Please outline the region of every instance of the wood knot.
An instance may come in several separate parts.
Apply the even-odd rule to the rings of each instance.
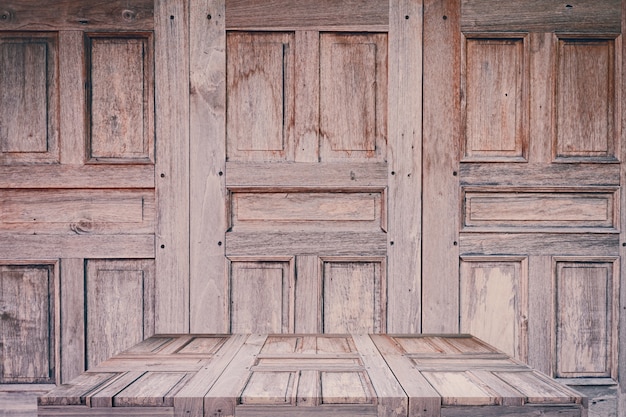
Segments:
[[[128,22],[132,22],[136,20],[136,12],[132,10],[126,9],[122,11],[122,17],[124,21]]]
[[[0,10],[0,23],[7,23],[13,20],[13,14],[11,11],[7,10]]]

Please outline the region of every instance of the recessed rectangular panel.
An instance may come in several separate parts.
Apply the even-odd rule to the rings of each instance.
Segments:
[[[91,368],[106,359],[135,345],[154,332],[154,266],[152,261],[131,260],[125,261],[91,260],[87,262],[86,283],[86,333],[87,367]]]
[[[615,41],[603,39],[560,39],[559,43],[558,60],[556,111],[556,132],[555,157],[563,159],[574,158],[616,160],[616,118],[614,114],[616,106],[616,86]]]
[[[297,381],[297,373],[293,372],[267,371],[252,372],[239,400],[241,404],[256,405],[289,405],[295,402],[295,385]]]
[[[54,278],[53,267],[49,265],[0,265],[0,383],[54,383],[54,354],[55,350],[54,329]]]
[[[506,228],[515,229],[550,228],[557,229],[594,228],[606,230],[617,230],[616,211],[617,198],[614,191],[599,191],[563,192],[556,190],[549,192],[530,192],[522,190],[517,192],[490,192],[466,191],[464,200],[465,206],[463,224],[465,228]]]
[[[231,321],[230,325],[232,333],[283,333],[293,328],[292,319],[292,299],[293,285],[290,266],[289,262],[274,261],[260,262],[232,261],[231,265],[230,288],[230,307]]]
[[[327,33],[320,36],[320,114],[321,144],[321,159],[326,160],[338,158],[357,158],[368,159],[385,157],[387,85],[386,71],[387,65],[387,39],[385,34],[372,34],[352,35]]]
[[[460,268],[460,331],[477,337],[511,356],[525,361],[526,348],[527,292],[526,259],[469,258],[462,258]]]
[[[15,37],[0,37],[0,160],[6,163],[17,162],[58,162],[58,82],[56,78],[57,65],[56,38],[48,35],[34,33],[32,34],[15,34]]]
[[[89,73],[91,87],[90,114],[91,127],[90,154],[92,161],[99,161],[115,159],[124,160],[149,160],[154,152],[150,149],[153,142],[153,107],[151,45],[150,38],[109,38],[91,37],[89,41],[90,52]]]
[[[321,382],[321,395],[322,404],[369,404],[373,403],[375,396],[372,390],[367,374],[363,372],[320,372]]]
[[[254,33],[234,32],[227,35],[227,110],[226,114],[227,144],[227,156],[229,160],[283,160],[287,158],[291,146],[290,133],[293,122],[293,70],[293,33]]]
[[[384,331],[386,319],[384,311],[385,297],[384,269],[380,262],[348,261],[329,261],[324,263],[323,270],[323,316],[322,320],[324,333],[378,333]]]
[[[493,39],[467,38],[465,44],[464,81],[465,85],[464,110],[465,127],[464,160],[492,159],[497,158],[522,160],[525,156],[525,131],[526,101],[524,88],[527,82],[525,66],[524,39]]]
[[[616,336],[613,331],[613,322],[616,318],[613,313],[614,298],[614,263],[609,261],[588,262],[583,260],[579,262],[556,262],[556,376],[561,377],[612,377],[612,359],[616,353],[613,349],[613,341]]]
[[[232,220],[233,230],[248,227],[293,227],[294,223],[301,227],[309,227],[317,230],[321,228],[329,228],[335,230],[339,227],[378,230],[382,229],[383,197],[381,192],[359,193],[293,192],[273,193],[248,192],[232,192]]]

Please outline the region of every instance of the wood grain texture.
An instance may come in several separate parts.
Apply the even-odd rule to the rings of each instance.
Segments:
[[[156,255],[156,327],[158,332],[171,331],[184,332],[189,330],[189,154],[189,39],[188,4],[181,0],[169,2],[158,0],[155,4],[155,80],[157,87],[156,92],[156,118],[162,122],[157,125],[157,132],[156,171],[158,176],[157,193],[157,224],[156,237],[158,249]]]
[[[86,360],[85,339],[85,269],[84,260],[80,258],[65,258],[60,261],[62,303],[61,304],[61,322],[60,326],[61,338],[61,364],[61,379],[58,383],[66,383],[80,375],[85,369]]]
[[[622,245],[619,250],[620,262],[619,306],[620,308],[616,317],[619,321],[618,328],[618,344],[617,357],[619,366],[618,369],[618,380],[623,382],[618,386],[617,393],[617,415],[622,414],[626,414],[626,382],[626,366],[621,365],[626,361],[626,307],[626,285],[624,285],[624,277],[626,277],[626,246]],[[626,129],[622,128],[626,125],[626,112],[623,111],[626,107],[626,94],[622,93],[626,90],[626,76],[622,73],[621,77],[617,82],[616,87],[622,91],[621,95],[618,101],[618,105],[620,109],[618,113],[621,114],[620,122],[622,127],[618,141],[621,144],[626,140]],[[620,218],[620,242],[626,242],[626,210],[622,210]],[[621,71],[626,67],[626,43],[621,41],[621,48],[619,48],[619,52],[621,59],[617,61]],[[626,146],[621,145],[618,151],[621,161],[626,161]],[[626,192],[620,193],[620,207],[626,208]],[[621,178],[626,178],[626,164],[622,163],[620,167]],[[622,18],[621,23],[622,29],[622,33],[626,33],[626,19]],[[622,2],[622,17],[626,16],[626,2]]]
[[[0,343],[1,349],[0,382],[5,383],[50,383],[55,381],[55,354],[57,341],[54,339],[56,323],[55,316],[55,281],[54,268],[50,265],[12,265],[4,263],[0,267],[0,282],[1,290],[0,307],[2,320],[0,324]]]
[[[539,253],[534,256],[529,257],[529,303],[528,326],[528,364],[534,368],[548,375],[553,375],[553,354],[554,350],[552,333],[554,313],[553,283],[551,279],[540,279],[553,268],[551,256]]]
[[[86,125],[85,73],[84,61],[85,57],[83,32],[78,30],[60,31],[59,36],[59,78],[60,100],[60,135],[61,139],[60,144],[60,164],[82,165],[86,159],[86,143],[85,139]]]
[[[58,103],[59,98],[57,36],[45,33],[5,35],[0,38],[0,73],[3,74],[0,83],[0,160],[3,164],[40,162],[53,163],[59,161],[59,137],[58,133],[59,119]]]
[[[319,257],[310,255],[306,256],[296,256],[296,266],[297,274],[295,278],[296,280],[294,309],[295,323],[294,329],[296,333],[317,333],[321,331],[320,326],[321,315],[317,313],[321,310],[321,289],[320,271],[321,263]]]
[[[86,264],[85,291],[85,337],[87,368],[92,368],[104,360],[133,346],[154,333],[154,261],[129,261],[89,260]]]
[[[556,159],[580,158],[591,160],[615,160],[616,136],[615,101],[617,97],[615,86],[615,42],[611,39],[591,39],[583,41],[578,39],[559,38],[558,47],[558,58],[556,102],[556,135],[554,149]]]
[[[225,286],[226,264],[224,257],[224,237],[227,227],[226,211],[225,160],[226,62],[225,50],[226,46],[224,1],[220,0],[190,1],[190,162],[190,331],[195,332],[223,332],[227,330]]]
[[[123,37],[105,37],[91,35],[88,39],[88,51],[89,119],[90,124],[89,137],[89,157],[91,162],[152,162],[154,158],[154,117],[153,42],[151,36],[147,34],[145,36]]]
[[[585,32],[594,31],[620,33],[621,11],[620,2],[616,0],[582,0],[571,3],[566,3],[555,1],[532,0],[521,2],[508,2],[504,4],[496,0],[463,0],[461,26],[463,30],[524,31],[550,32],[557,31],[568,31]]]
[[[255,3],[239,0],[228,0],[226,4],[227,14],[226,27],[231,30],[235,29],[254,28],[260,29],[281,28],[287,29],[292,28],[305,29],[309,28],[356,27],[375,28],[383,31],[387,27],[389,11],[386,1],[373,1],[353,0],[338,2],[330,0],[324,0],[316,2],[302,1],[274,0],[269,2]]]
[[[459,145],[460,119],[459,77],[460,59],[460,1],[451,0],[446,2],[424,1],[424,17],[423,138],[423,165],[422,274],[425,278],[422,282],[422,330],[426,332],[456,332],[458,328],[458,291],[453,289],[458,288],[458,224],[459,202],[457,197],[458,183],[458,165]]]
[[[313,163],[319,161],[320,106],[320,32],[312,30],[297,30],[295,34],[295,87],[298,92],[298,98],[295,102],[294,127],[294,161],[299,162],[306,162]]]
[[[422,1],[409,0],[389,3],[389,30],[388,155],[388,211],[387,215],[388,257],[388,332],[415,333],[421,330],[421,258],[422,230],[421,226],[422,210],[422,118],[414,116],[422,113],[422,55],[423,5]]]
[[[41,3],[36,0],[19,1],[7,0],[0,8],[3,18],[0,25],[0,30],[46,30],[53,29],[80,30],[111,29],[118,30],[122,29],[131,30],[152,30],[154,22],[153,9],[153,2],[148,0],[138,0],[130,3],[120,0],[114,0],[94,7],[90,0],[66,0],[55,2],[54,7],[41,7]]]
[[[554,109],[555,104],[554,89],[554,73],[556,54],[556,37],[551,33],[530,33],[528,39],[530,48],[528,65],[533,81],[530,85],[529,103],[529,116],[531,122],[529,128],[529,162],[535,164],[549,164],[553,159],[553,141],[547,139],[554,137],[554,113],[546,109]],[[545,165],[546,169],[554,165]],[[536,168],[541,169],[544,165],[540,165]],[[531,171],[536,174],[537,169]]]

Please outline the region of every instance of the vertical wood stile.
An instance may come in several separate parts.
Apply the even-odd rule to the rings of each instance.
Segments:
[[[61,357],[60,366],[61,375],[57,383],[64,383],[76,377],[85,370],[86,359],[85,354],[85,315],[84,311],[85,293],[84,277],[85,275],[84,260],[79,258],[72,259],[62,259],[60,266],[60,287],[63,300],[60,304],[61,321],[60,332]]]
[[[320,268],[320,262],[319,257],[310,255],[296,256],[295,303],[294,301],[295,319],[295,333],[316,333],[320,332],[320,322],[321,318],[318,313],[321,307],[321,284],[322,280]]]
[[[530,71],[532,75],[532,82],[530,86],[530,121],[529,132],[530,136],[529,163],[549,164],[552,159],[552,147],[554,131],[553,111],[549,110],[554,107],[554,77],[553,70],[555,65],[554,60],[554,50],[553,33],[531,33],[529,37],[530,47]]]
[[[460,67],[460,2],[456,0],[440,1],[429,0],[424,3],[424,63],[423,98],[425,105],[423,111],[423,170],[423,174],[422,302],[422,331],[435,333],[444,332],[458,332],[458,302],[459,252],[458,240],[459,214],[459,181],[460,79],[457,72]]]
[[[294,158],[296,162],[319,162],[319,121],[320,117],[319,98],[320,75],[319,60],[319,39],[320,35],[318,31],[310,31],[304,30],[295,32],[296,53],[295,72],[296,91],[300,94],[295,102],[295,133]]]
[[[190,2],[190,174],[190,326],[191,332],[223,332],[228,330],[225,314],[225,277],[224,241],[227,224],[225,196],[225,130],[226,82],[225,51],[226,46],[225,25],[225,0],[195,0]]]
[[[189,64],[187,3],[183,0],[155,0],[155,49],[156,65],[155,69],[157,134],[156,141],[157,224],[156,249],[156,333],[171,332],[187,332],[189,328]]]
[[[389,62],[388,141],[389,163],[388,226],[388,318],[387,328],[389,332],[414,333],[421,331],[420,317],[421,313],[421,236],[420,232],[422,212],[421,190],[422,174],[422,43],[423,5],[421,0],[391,0],[390,5],[389,28]]]
[[[624,189],[624,182],[626,178],[626,146],[623,144],[626,139],[626,112],[626,105],[624,100],[626,100],[626,77],[622,71],[617,73],[621,76],[616,83],[621,94],[618,98],[618,102],[617,114],[622,114],[621,123],[621,129],[618,136],[620,165],[620,260],[619,289],[614,289],[614,291],[619,291],[619,311],[618,309],[619,324],[618,333],[619,345],[617,353],[618,375],[619,384],[617,402],[617,415],[622,415],[626,414],[626,367],[624,361],[626,358],[626,285],[623,278],[626,277],[626,246],[623,245],[626,243],[626,192]],[[621,41],[622,50],[617,52],[621,54],[621,71],[626,70],[626,42],[622,41],[626,30],[626,1],[622,1],[622,30]]]
[[[72,164],[79,165],[83,163],[85,159],[85,90],[84,85],[85,79],[84,66],[84,35],[82,31],[59,31],[59,72],[61,117],[60,122],[60,160],[62,164]]]
[[[528,364],[534,368],[549,375],[553,372],[552,366],[553,338],[552,331],[554,316],[554,288],[551,256],[530,256],[528,268],[529,282],[528,298],[529,302],[528,311]]]

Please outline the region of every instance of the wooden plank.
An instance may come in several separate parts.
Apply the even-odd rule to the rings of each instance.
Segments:
[[[295,261],[297,273],[296,281],[294,311],[295,319],[295,333],[317,333],[321,331],[320,326],[321,291],[320,268],[320,261],[318,256],[297,256]]]
[[[442,408],[441,417],[465,417],[475,413],[483,417],[491,417],[508,416],[512,417],[538,415],[545,417],[580,417],[585,416],[581,407],[542,407],[536,406],[508,407],[504,408],[499,406],[451,406]]]
[[[321,412],[319,407],[299,407],[294,409],[294,407],[251,406],[241,407],[237,409],[237,417],[255,417],[271,415],[273,417],[315,417],[320,415],[329,416],[354,417],[378,416],[377,408],[369,404],[363,405],[340,404],[338,405],[324,405]]]
[[[554,351],[552,329],[554,295],[553,284],[552,261],[549,255],[538,254],[529,257],[528,274],[529,278],[528,287],[528,340],[533,342],[528,344],[528,364],[534,368],[549,375],[553,375],[553,362],[551,358]],[[542,279],[538,277],[551,277],[551,279]]]
[[[378,408],[380,416],[406,416],[409,408],[409,400],[402,387],[391,371],[375,345],[368,335],[358,335],[354,334],[352,338],[363,362],[363,366],[368,370],[368,374],[375,390],[378,400]]]
[[[6,416],[15,417],[31,417],[37,415],[37,397],[42,395],[54,388],[54,385],[46,384],[7,384],[0,387],[0,403]]]
[[[91,417],[108,417],[112,416],[127,417],[174,417],[174,407],[139,407],[93,408],[89,408],[82,406],[69,406],[65,407],[53,406],[39,406],[37,412],[38,417],[58,417],[72,416],[83,417],[87,415]]]
[[[574,183],[577,187],[594,186],[610,186],[619,184],[619,165],[615,164],[544,164],[538,163],[520,164],[500,163],[496,164],[476,163],[463,163],[460,168],[461,184],[466,185],[530,187],[542,187],[548,184],[554,187],[571,187]],[[531,148],[532,155],[538,154],[540,152]],[[541,158],[552,158],[545,155]],[[542,150],[542,155],[547,151]]]
[[[566,3],[555,1],[530,0],[522,2],[510,2],[503,4],[497,0],[463,0],[461,26],[463,31],[522,31],[551,32],[555,31],[584,32],[594,31],[620,33],[621,11],[620,2],[616,0],[581,0],[574,3]]]
[[[236,401],[249,376],[249,368],[255,363],[255,357],[261,350],[267,338],[267,335],[250,335],[244,344],[205,397],[204,402],[204,409],[205,415],[211,415],[216,414],[226,417],[235,417],[235,412]]]
[[[85,101],[84,84],[85,80],[84,59],[84,35],[82,31],[76,30],[72,31],[60,31],[59,36],[59,74],[60,96],[60,135],[62,139],[60,143],[60,160],[61,164],[81,165],[85,160],[86,156],[85,143]]]
[[[441,409],[441,396],[422,375],[414,369],[412,363],[409,358],[403,356],[402,352],[390,337],[386,335],[370,335],[371,339],[376,346],[395,377],[401,385],[408,397],[408,415],[419,417],[439,417]]]
[[[66,384],[58,386],[45,395],[38,398],[38,406],[55,405],[59,406],[70,405],[86,405],[86,396],[117,376],[117,373],[103,372],[97,373],[83,373],[71,381],[71,384]]]
[[[492,234],[476,233],[464,233],[460,240],[460,249],[462,254],[473,254],[478,253],[486,255],[519,255],[520,248],[524,248],[523,253],[529,255],[545,255],[550,254],[554,255],[591,256],[616,256],[619,250],[619,236],[615,234],[541,233],[518,233],[514,234],[496,233]]]
[[[85,354],[85,267],[83,259],[79,258],[61,259],[60,265],[61,279],[61,292],[63,299],[61,306],[61,321],[60,325],[61,337],[61,379],[58,383],[66,383],[81,374],[85,369],[86,360]]]
[[[226,212],[225,165],[225,110],[226,106],[225,67],[225,13],[223,0],[199,0],[190,2],[190,155],[190,221],[194,226],[190,228],[190,331],[195,332],[227,332],[225,288],[226,263],[224,259],[224,235],[227,228]],[[206,140],[207,132],[211,132],[212,140]]]
[[[188,12],[187,3],[182,0],[173,1],[157,0],[155,4],[155,82],[158,87],[156,91],[156,119],[161,121],[157,127],[157,162],[156,169],[158,181],[157,190],[157,245],[156,262],[157,268],[156,297],[156,326],[158,332],[185,332],[189,330],[189,129],[189,77]]]
[[[510,407],[523,406],[527,397],[523,395],[512,386],[508,384],[498,377],[492,372],[484,370],[475,370],[471,372],[472,376],[476,378],[487,386],[491,392],[495,392],[500,400],[499,405],[509,408]]]
[[[277,0],[266,3],[252,3],[241,0],[228,0],[226,4],[227,15],[226,26],[229,30],[254,28],[273,29],[282,28],[317,29],[321,27],[328,28],[336,26],[359,26],[362,31],[376,29],[385,30],[388,24],[389,12],[386,1],[371,1],[365,2],[354,0],[338,2],[330,0],[323,0],[315,2],[301,1]]]
[[[308,30],[297,30],[295,34],[295,86],[299,98],[295,100],[294,129],[294,158],[295,162],[315,163],[319,161],[319,130],[320,110],[319,106],[320,98],[320,84],[319,49],[320,35],[318,31]]]
[[[228,162],[226,166],[227,173],[226,180],[226,186],[230,189],[240,188],[267,189],[279,189],[285,191],[291,189],[300,189],[306,187],[317,189],[337,188],[346,189],[384,189],[387,185],[387,168],[385,163],[344,163],[340,164],[308,163],[289,163],[273,164]]]
[[[1,6],[2,16],[7,16],[1,20],[0,30],[31,30],[35,29],[46,30],[53,28],[57,30],[86,30],[106,29],[119,30],[153,30],[153,2],[149,0],[137,0],[130,4],[122,0],[114,0],[94,8],[90,0],[63,0],[55,3],[49,7],[42,7],[41,3],[36,0],[8,0]]]
[[[439,393],[442,397],[442,405],[494,405],[498,403],[499,399],[495,394],[488,391],[483,387],[472,379],[470,374],[462,371],[458,372],[440,371],[422,371],[421,373],[426,379]]]
[[[175,394],[174,399],[174,404],[176,411],[176,416],[181,417],[190,415],[203,415],[204,405],[204,397],[213,386],[224,370],[231,362],[247,339],[247,335],[239,335],[231,335],[228,340],[214,356],[209,366],[205,366],[197,372],[190,378],[182,389]]]
[[[421,0],[390,1],[389,12],[389,53],[388,144],[389,176],[387,225],[388,243],[388,332],[415,333],[421,331],[421,262],[422,176],[422,118],[412,116],[422,113],[422,58],[423,4]]]
[[[94,165],[79,166],[75,165],[30,165],[26,166],[0,166],[0,188],[41,188],[43,183],[48,188],[62,189],[75,188],[89,189],[104,188],[154,188],[154,167],[149,165],[136,165],[128,166],[118,165],[112,170],[110,166]]]
[[[295,232],[291,233],[283,232],[229,232],[226,236],[226,256],[241,256],[264,257],[269,253],[274,254],[287,255],[298,254],[305,255],[348,256],[384,256],[386,252],[387,238],[384,232],[375,233],[365,232],[361,233],[355,232]]]
[[[91,395],[88,400],[88,406],[93,407],[113,407],[113,398],[119,393],[132,384],[144,374],[144,371],[131,371],[122,374],[106,385],[101,389]]]
[[[516,182],[524,182],[536,180],[540,177],[553,172],[554,174],[550,176],[550,185],[554,180],[558,181],[580,172],[582,166],[577,166],[575,170],[570,168],[571,173],[564,176],[554,175],[556,170],[562,170],[564,166],[549,164],[552,160],[552,141],[547,138],[553,138],[553,113],[545,109],[554,109],[553,78],[553,70],[555,66],[554,35],[550,33],[530,33],[528,40],[530,47],[530,72],[532,76],[532,83],[530,83],[530,98],[529,115],[531,122],[529,128],[529,138],[546,138],[542,140],[530,140],[529,155],[529,163],[533,163],[533,168],[527,170],[527,174],[517,179]],[[599,179],[596,175],[589,175],[571,182],[578,185],[582,183]],[[462,175],[462,181],[467,180]],[[463,168],[460,169],[463,175]],[[501,181],[499,176],[497,181]]]
[[[12,234],[4,237],[0,242],[0,259],[47,259],[70,258],[154,258],[154,235],[57,235],[24,235]]]
[[[527,402],[533,404],[557,404],[578,403],[582,403],[582,395],[560,384],[544,375],[529,369],[528,372],[495,372],[494,374],[512,386],[517,390],[527,397]]]
[[[460,120],[459,76],[460,60],[460,0],[442,1],[424,1],[424,53],[423,102],[428,105],[423,108],[423,178],[422,255],[422,276],[439,278],[422,280],[422,331],[455,333],[458,329],[458,291],[450,289],[458,288],[458,253],[458,215],[460,208],[458,193],[458,167]]]
[[[188,374],[180,372],[147,372],[116,395],[113,399],[113,407],[135,407],[156,406],[173,407],[173,399],[169,397],[177,387],[182,384]]]

